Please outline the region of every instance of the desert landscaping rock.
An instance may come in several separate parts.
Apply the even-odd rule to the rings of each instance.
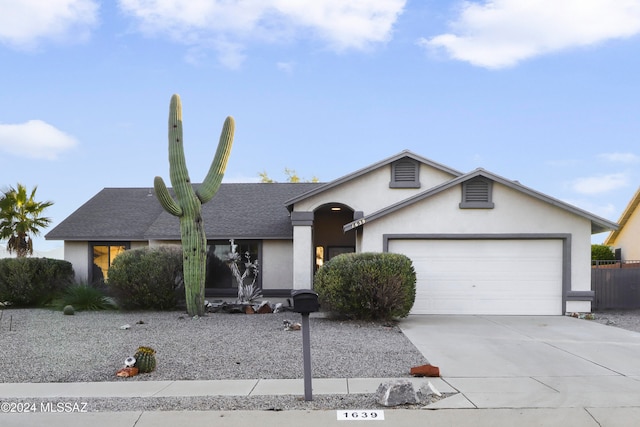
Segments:
[[[378,404],[387,407],[392,407],[402,405],[411,405],[420,403],[420,398],[417,393],[412,382],[408,380],[393,380],[380,384],[376,392],[375,397]]]
[[[640,332],[640,309],[634,309],[630,310],[606,310],[594,313],[594,321],[603,324],[637,332]]]
[[[76,316],[62,316],[60,311],[41,309],[9,309],[0,320],[0,335],[4,343],[0,347],[0,365],[5,383],[177,380],[263,379],[303,378],[302,339],[300,331],[285,331],[284,320],[297,323],[301,316],[291,312],[259,315],[212,313],[193,320],[181,312],[76,312]],[[373,322],[338,321],[311,316],[310,323],[313,378],[365,378],[369,377],[394,378],[409,377],[409,367],[428,362],[396,326]],[[300,396],[208,397],[123,399],[85,399],[93,411],[212,409],[228,410],[237,409],[337,409],[376,406],[373,393],[360,395],[315,396],[312,402],[299,401]],[[139,346],[148,346],[156,349],[157,369],[151,373],[119,378],[114,374],[124,367],[124,359],[133,355]],[[14,360],[20,360],[22,368],[16,369]],[[129,325],[129,329],[121,329],[121,325]],[[9,318],[13,320],[9,332]]]

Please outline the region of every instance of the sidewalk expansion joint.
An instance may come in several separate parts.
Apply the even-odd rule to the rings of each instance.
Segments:
[[[176,383],[175,379],[174,381],[172,381],[164,387],[161,389],[152,394],[150,397],[154,397],[158,394],[164,391],[171,386]]]
[[[261,380],[259,378],[254,384],[252,388],[247,395],[247,397],[252,396],[253,393],[258,384]]]

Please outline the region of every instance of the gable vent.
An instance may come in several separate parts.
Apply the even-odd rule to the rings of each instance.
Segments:
[[[407,161],[401,161],[397,163],[395,169],[395,173],[394,180],[400,182],[412,182],[416,180],[416,169],[415,165],[411,162]]]
[[[476,179],[467,183],[465,197],[465,201],[470,202],[489,202],[489,183],[483,180]]]
[[[419,177],[419,164],[415,161],[406,158],[397,161],[392,164],[392,173],[390,185],[391,188],[420,188]]]
[[[460,204],[460,208],[492,208],[495,206],[492,202],[492,181],[480,177],[476,177],[462,184],[462,200]]]

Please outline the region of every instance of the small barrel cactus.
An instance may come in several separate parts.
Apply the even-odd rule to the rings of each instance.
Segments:
[[[66,315],[73,315],[75,314],[75,310],[73,306],[71,305],[66,305],[63,309],[63,314]]]
[[[147,373],[152,372],[156,367],[156,363],[155,352],[154,348],[141,346],[137,350],[134,356],[135,360],[136,360],[135,365],[138,369],[140,373]]]

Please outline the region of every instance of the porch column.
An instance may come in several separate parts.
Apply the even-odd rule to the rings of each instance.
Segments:
[[[291,213],[291,220],[293,227],[293,289],[311,289],[313,281],[313,267],[314,259],[313,236],[313,212],[297,212],[295,211]]]

